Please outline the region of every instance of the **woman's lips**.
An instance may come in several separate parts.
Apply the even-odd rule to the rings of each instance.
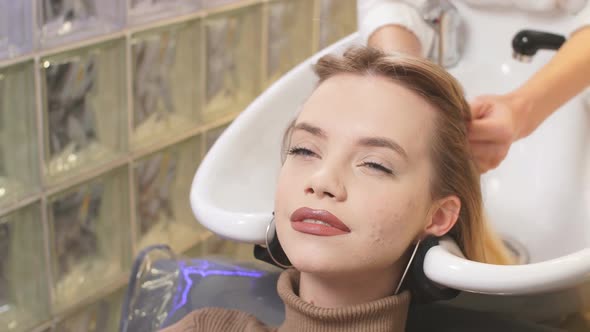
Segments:
[[[291,227],[297,231],[309,234],[321,236],[332,236],[350,233],[350,229],[341,221],[336,216],[325,210],[317,210],[305,207],[302,207],[293,212],[291,216]]]

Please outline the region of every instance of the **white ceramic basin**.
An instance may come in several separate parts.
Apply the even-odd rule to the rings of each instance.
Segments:
[[[454,303],[484,310],[518,312],[527,317],[545,319],[584,308],[590,308],[590,113],[584,105],[582,97],[577,97],[552,116],[531,136],[514,144],[502,165],[482,178],[486,208],[491,221],[500,233],[518,246],[529,259],[528,264],[516,266],[495,266],[468,261],[452,249],[452,244],[434,247],[427,254],[424,268],[428,277],[437,283],[465,291]],[[191,192],[191,203],[198,220],[210,230],[224,237],[245,242],[263,244],[266,228],[271,218],[275,183],[280,165],[280,143],[285,129],[317,81],[310,67],[323,54],[341,52],[358,41],[356,33],[326,49],[298,66],[268,89],[239,116],[217,141],[202,163],[195,177]],[[526,18],[523,14],[498,11],[488,14],[457,4],[469,31],[465,52],[459,65],[450,71],[462,82],[469,98],[484,93],[503,93],[521,84],[537,69],[550,59],[551,53],[539,53],[529,65],[512,60],[511,38],[519,30],[525,28],[550,28],[552,32],[565,33],[569,31],[569,20],[553,19],[549,25],[546,17]]]

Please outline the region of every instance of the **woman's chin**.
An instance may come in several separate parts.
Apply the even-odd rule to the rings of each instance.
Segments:
[[[323,262],[317,259],[303,258],[302,259],[294,258],[296,259],[290,260],[294,268],[301,272],[312,273],[320,273],[325,271],[329,266]]]
[[[349,261],[341,257],[329,257],[325,255],[299,253],[291,255],[287,255],[294,268],[301,272],[318,274],[335,273],[340,273],[348,271],[352,269],[358,269],[358,266],[347,266]]]

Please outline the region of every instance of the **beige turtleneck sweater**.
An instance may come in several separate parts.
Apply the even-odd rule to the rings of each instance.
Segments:
[[[398,295],[391,296],[367,303],[352,306],[337,308],[325,308],[317,307],[302,300],[297,294],[299,287],[299,272],[291,269],[285,271],[280,275],[277,286],[278,293],[285,305],[285,320],[281,326],[277,328],[267,326],[251,315],[240,311],[217,308],[207,308],[194,311],[175,324],[160,332],[195,332],[199,331],[214,332],[294,332],[298,331],[323,332],[356,332],[360,331],[375,332],[404,332],[410,299],[410,291],[405,291]]]

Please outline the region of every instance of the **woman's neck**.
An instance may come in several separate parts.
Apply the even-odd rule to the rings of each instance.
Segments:
[[[357,273],[325,273],[321,274],[300,272],[299,295],[301,299],[318,307],[335,308],[370,302],[376,300],[393,295],[401,277],[401,270],[397,265],[387,270],[371,271],[364,271]]]

